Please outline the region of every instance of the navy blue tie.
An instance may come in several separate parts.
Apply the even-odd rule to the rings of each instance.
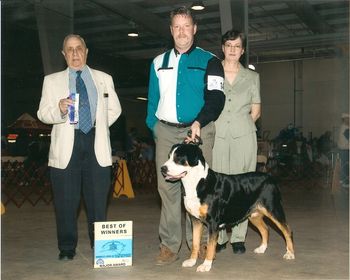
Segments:
[[[84,82],[81,76],[82,71],[77,71],[76,74],[77,74],[76,81],[76,90],[78,94],[79,92],[79,129],[86,134],[90,131],[92,127],[91,114],[89,101],[86,87]]]

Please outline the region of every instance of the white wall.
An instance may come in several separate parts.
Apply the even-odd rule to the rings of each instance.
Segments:
[[[296,124],[301,126],[304,136],[307,136],[310,131],[315,138],[319,136],[328,130],[336,133],[339,126],[341,113],[349,111],[349,70],[348,57],[342,57],[331,59],[305,60],[300,62],[302,69],[296,74],[301,73],[301,81],[297,88],[296,95],[300,94],[301,100],[297,104],[298,108],[294,108],[294,62],[284,62],[260,64],[257,65],[257,71],[260,75],[262,106],[262,112],[261,123],[263,131],[267,130],[270,131],[270,140],[278,135],[279,131],[287,125],[297,120]],[[294,116],[294,111],[296,111],[297,116]]]
[[[309,61],[304,61],[304,80],[303,78],[304,94],[303,119],[305,131],[313,131],[316,136],[321,134],[327,130],[334,132],[339,128],[341,113],[345,111],[349,111],[348,105],[349,103],[349,89],[348,85],[349,81],[349,71],[344,66],[344,61],[340,59],[323,59],[325,60]]]
[[[258,65],[256,69],[260,76],[261,96],[262,104],[261,125],[263,131],[270,131],[270,139],[275,137],[281,129],[293,121],[293,63],[271,63]]]

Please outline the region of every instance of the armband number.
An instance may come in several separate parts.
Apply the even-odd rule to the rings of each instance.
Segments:
[[[208,79],[207,88],[209,90],[216,90],[223,91],[224,85],[224,78],[220,76],[208,75]]]

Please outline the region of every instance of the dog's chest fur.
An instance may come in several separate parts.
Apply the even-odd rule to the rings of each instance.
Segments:
[[[200,216],[201,212],[200,209],[202,205],[201,204],[197,194],[197,186],[199,182],[201,179],[206,177],[208,172],[208,165],[204,166],[200,164],[200,165],[192,169],[191,172],[192,173],[189,177],[188,175],[184,178],[182,180],[186,195],[184,197],[184,204],[187,211],[193,216],[199,219],[204,218]]]
[[[189,197],[185,196],[184,199],[184,204],[187,211],[193,216],[199,219],[200,219],[200,213],[199,209],[201,205],[198,197]]]

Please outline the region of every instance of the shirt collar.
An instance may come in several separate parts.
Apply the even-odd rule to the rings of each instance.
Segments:
[[[186,52],[182,53],[185,54],[189,55],[196,47],[195,43],[194,45],[193,43],[192,45]],[[174,46],[174,51],[176,56],[180,54],[180,53]]]
[[[75,74],[78,70],[73,69],[69,67],[69,74]],[[83,72],[82,73],[86,72],[87,70],[87,65],[84,65],[83,68],[82,68],[79,70]]]

